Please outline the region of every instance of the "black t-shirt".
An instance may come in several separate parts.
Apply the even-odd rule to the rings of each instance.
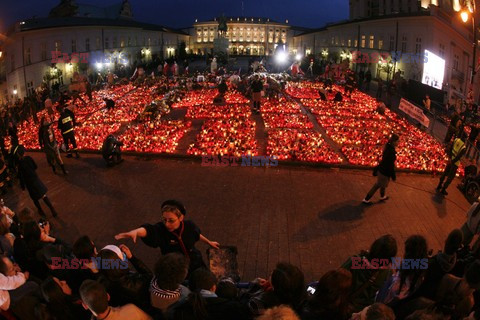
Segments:
[[[151,247],[160,248],[163,255],[174,252],[183,253],[182,249],[177,237],[171,232],[169,232],[163,223],[161,222],[153,225],[151,224],[145,224],[141,226],[147,230],[147,236],[142,239],[145,244]],[[195,244],[200,238],[201,231],[192,221],[186,220],[183,222],[184,228],[181,238],[187,251],[191,256],[191,252],[195,250]],[[174,232],[178,235],[181,229],[181,227]]]

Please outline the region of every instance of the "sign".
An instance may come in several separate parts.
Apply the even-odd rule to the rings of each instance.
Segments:
[[[402,98],[400,102],[399,109],[404,112],[412,118],[420,122],[423,126],[428,127],[429,127],[429,123],[430,121],[428,117],[424,115],[423,110],[406,100]]]
[[[422,83],[436,88],[441,90],[443,85],[444,76],[445,68],[445,60],[431,52],[425,49],[424,57],[428,60],[424,65],[423,72]]]

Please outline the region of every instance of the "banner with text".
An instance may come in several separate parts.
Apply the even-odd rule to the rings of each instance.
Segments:
[[[400,102],[399,109],[404,112],[412,118],[420,122],[423,126],[428,127],[429,127],[429,123],[430,121],[428,117],[424,114],[422,109],[418,107],[406,100],[402,98]]]

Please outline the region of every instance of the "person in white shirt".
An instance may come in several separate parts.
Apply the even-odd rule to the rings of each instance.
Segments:
[[[152,320],[152,318],[139,308],[132,304],[128,304],[120,307],[112,307],[107,304],[110,298],[104,286],[98,282],[91,280],[85,280],[80,287],[80,294],[82,301],[83,308],[90,310],[94,317],[91,319],[106,320]]]

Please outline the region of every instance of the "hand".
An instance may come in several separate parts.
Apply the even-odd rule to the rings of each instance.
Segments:
[[[257,278],[256,280],[259,284],[260,286],[264,286],[268,281],[265,279],[261,278]]]
[[[214,241],[210,241],[209,244],[212,248],[219,249],[220,244],[219,243]]]
[[[23,273],[25,277],[25,280],[28,280],[29,276],[29,272],[27,271],[23,272]]]
[[[133,255],[132,254],[130,250],[126,245],[122,244],[119,247],[123,253],[124,252],[126,255],[127,259],[131,259]]]
[[[117,240],[129,238],[131,238],[135,244],[137,239],[137,234],[134,229],[131,231],[125,233],[121,233],[116,235],[115,238]]]

